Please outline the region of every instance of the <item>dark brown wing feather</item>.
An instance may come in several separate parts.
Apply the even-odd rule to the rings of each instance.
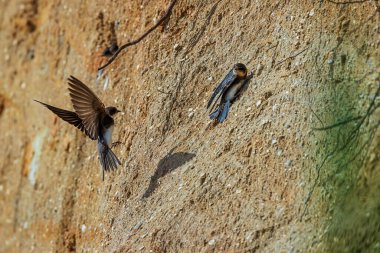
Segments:
[[[96,139],[87,131],[82,121],[76,113],[55,107],[39,101],[35,100],[33,100],[45,106],[46,107],[59,117],[65,121],[73,125],[79,129],[83,132],[90,138],[94,140]]]
[[[215,98],[216,98],[216,100],[211,110],[212,110],[216,102],[219,98],[230,85],[236,80],[237,76],[233,69],[229,71],[229,72],[218,86],[214,91],[211,97],[208,102],[207,106],[207,110],[209,108]]]
[[[73,104],[74,109],[77,114],[82,121],[85,128],[89,133],[89,134],[95,138],[98,138],[99,134],[99,127],[101,115],[105,113],[105,109],[104,105],[100,100],[86,85],[76,78],[71,75],[68,80],[70,96]]]

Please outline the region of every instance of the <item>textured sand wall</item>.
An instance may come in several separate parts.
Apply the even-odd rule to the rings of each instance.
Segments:
[[[281,1],[178,1],[167,24],[159,28],[138,45],[127,50],[108,68],[100,80],[96,81],[96,69],[104,60],[100,55],[104,48],[115,40],[120,44],[136,38],[157,21],[167,5],[168,1],[64,1],[2,1],[0,16],[0,122],[2,151],[0,157],[0,252],[78,251],[121,252],[184,252],[281,252],[334,251],[345,247],[349,250],[377,250],[379,239],[377,232],[379,224],[377,193],[379,188],[378,126],[379,112],[374,109],[371,123],[362,128],[360,137],[351,146],[361,146],[369,135],[373,142],[367,144],[369,152],[361,154],[343,174],[338,173],[357,152],[334,153],[334,160],[323,163],[335,144],[349,137],[355,122],[347,126],[347,132],[333,129],[333,133],[311,129],[363,114],[373,100],[378,85],[379,59],[379,15],[376,11],[376,2],[341,4],[325,1],[304,3]],[[80,132],[57,118],[31,99],[38,99],[59,107],[71,109],[66,80],[69,75],[74,75],[89,85],[105,103],[120,107],[126,114],[117,116],[113,139],[122,143],[113,149],[123,163],[122,169],[107,175],[102,183],[95,144]],[[242,62],[256,73],[244,95],[232,107],[227,121],[220,126],[210,123],[205,107],[212,90],[236,62]],[[364,205],[356,222],[344,224]],[[352,238],[368,238],[365,244]],[[347,205],[344,199],[354,199],[353,203]],[[318,183],[311,194],[316,178]],[[354,227],[366,227],[359,231]]]

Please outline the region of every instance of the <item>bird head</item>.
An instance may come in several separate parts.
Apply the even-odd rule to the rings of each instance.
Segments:
[[[112,116],[119,112],[122,112],[115,107],[108,107],[104,110],[106,110],[106,113]]]
[[[114,55],[119,48],[117,44],[115,43],[117,42],[114,42],[111,44],[112,45],[108,47],[103,51],[102,56],[104,56],[109,57]]]
[[[245,78],[247,75],[247,69],[245,65],[241,63],[236,63],[238,64],[235,64],[233,68],[236,73],[237,76],[241,78]]]

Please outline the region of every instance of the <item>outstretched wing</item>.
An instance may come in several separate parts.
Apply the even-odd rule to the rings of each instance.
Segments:
[[[73,112],[61,109],[47,104],[36,100],[33,100],[45,106],[46,107],[59,117],[65,121],[73,125],[79,129],[83,132],[90,138],[94,140],[97,139],[90,135],[90,134],[86,129],[82,121],[75,112]]]
[[[233,83],[237,76],[234,70],[230,70],[230,71],[223,80],[214,91],[209,101],[208,102],[207,109],[209,108],[216,96],[220,93],[217,99],[216,99],[217,101],[223,92],[222,91],[224,90]]]
[[[86,85],[76,78],[71,75],[68,80],[70,95],[75,111],[79,117],[82,121],[85,128],[92,137],[98,138],[99,134],[99,127],[101,115],[105,113],[105,109],[104,105],[100,100]]]

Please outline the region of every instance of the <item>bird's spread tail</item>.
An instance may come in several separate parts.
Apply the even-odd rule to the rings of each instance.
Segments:
[[[121,162],[113,152],[109,146],[99,141],[98,142],[98,148],[100,164],[101,164],[103,171],[103,181],[104,179],[104,171],[107,171],[116,170],[119,165],[121,165]]]
[[[209,116],[211,120],[217,119],[217,121],[222,124],[227,117],[229,111],[230,105],[230,101],[228,100],[223,104],[219,105],[217,109],[212,113]]]

